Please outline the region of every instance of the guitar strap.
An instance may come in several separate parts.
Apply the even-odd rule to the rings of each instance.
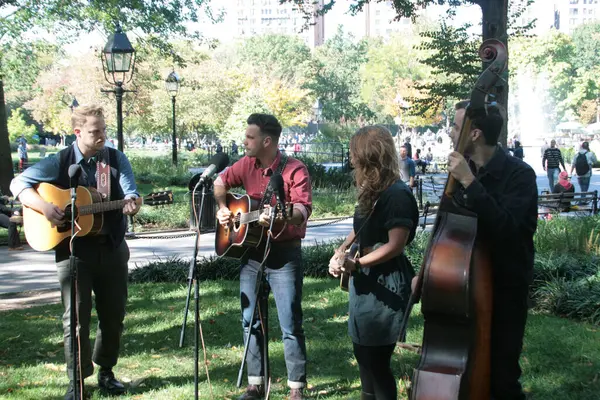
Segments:
[[[263,208],[265,204],[270,204],[273,194],[273,189],[270,181],[265,190],[264,196],[259,205],[259,209]],[[287,155],[281,154],[280,161],[276,170],[272,173],[281,175],[287,163],[288,159]]]
[[[98,153],[96,163],[96,172],[97,190],[101,195],[104,202],[110,199],[111,177],[111,173],[109,152],[105,149],[104,151]]]
[[[376,206],[378,199],[374,202],[374,203],[369,213],[357,232],[355,234],[351,241],[349,243],[346,249],[351,247],[354,242],[359,238],[360,233],[366,225],[368,221],[372,215]]]

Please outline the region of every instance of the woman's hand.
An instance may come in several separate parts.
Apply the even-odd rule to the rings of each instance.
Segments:
[[[347,258],[344,262],[342,267],[342,271],[348,274],[350,274],[357,269],[356,260],[356,259]]]
[[[342,268],[341,261],[344,257],[344,253],[337,249],[334,254],[330,260],[329,265],[329,274],[330,274],[336,278],[340,276],[342,272]]]

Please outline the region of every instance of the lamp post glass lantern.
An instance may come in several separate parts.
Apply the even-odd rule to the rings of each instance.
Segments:
[[[165,81],[165,87],[167,91],[172,97],[172,159],[173,165],[177,165],[177,153],[176,130],[176,97],[178,93],[180,84],[180,79],[178,75],[173,70],[167,77]]]
[[[122,30],[120,25],[117,23],[115,33],[110,36],[101,54],[103,63],[103,70],[106,81],[111,84],[115,85],[115,89],[105,90],[101,92],[110,92],[114,93],[117,101],[117,130],[118,150],[123,151],[122,103],[123,94],[131,91],[123,89],[123,84],[131,81],[135,62],[135,51],[126,35]],[[131,71],[130,77],[126,80],[127,74]]]

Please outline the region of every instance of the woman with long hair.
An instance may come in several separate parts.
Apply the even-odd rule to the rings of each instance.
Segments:
[[[349,334],[353,342],[354,354],[358,362],[362,389],[361,399],[391,400],[397,398],[396,382],[390,367],[390,362],[400,331],[402,318],[410,295],[410,284],[414,273],[408,259],[404,253],[405,246],[413,240],[418,222],[418,208],[412,192],[400,178],[398,157],[390,131],[380,126],[367,126],[358,130],[350,140],[350,160],[354,167],[354,175],[358,192],[358,202],[355,212],[352,230],[342,245],[335,252],[330,262],[329,273],[337,277],[343,272],[353,271],[349,284]],[[357,238],[359,254],[355,259],[345,257],[344,252],[352,243],[356,232],[360,233]]]

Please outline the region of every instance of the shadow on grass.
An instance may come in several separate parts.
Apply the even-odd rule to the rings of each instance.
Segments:
[[[130,394],[142,394],[171,387],[193,387],[193,295],[191,301],[184,349],[178,346],[188,286],[177,284],[145,284],[131,286],[120,361],[116,370],[117,374],[130,374],[132,381],[143,379],[143,386],[137,384]],[[600,334],[597,327],[549,316],[530,314],[522,362],[524,373],[522,381],[531,399],[568,399],[587,400],[598,399],[600,366]],[[52,305],[17,311],[1,312],[0,349],[0,395],[14,393],[15,398],[37,398],[28,394],[47,388],[48,398],[65,389],[53,382],[66,379],[62,346],[61,305]],[[347,293],[341,291],[334,279],[306,279],[304,287],[304,326],[307,339],[309,383],[314,382],[309,393],[313,398],[338,398],[358,391],[358,372],[347,331]],[[221,392],[240,393],[234,387],[240,364],[243,344],[239,303],[239,282],[235,281],[202,282],[200,303],[203,331],[209,357],[211,377]],[[280,332],[274,300],[270,297],[270,359],[276,394],[285,394],[286,370]],[[397,348],[391,363],[396,377],[410,377],[419,355]],[[421,344],[423,321],[417,305],[410,319],[407,342]],[[201,383],[205,379],[201,351],[200,358]],[[41,378],[28,376],[33,369]],[[51,373],[42,364],[52,364]]]

